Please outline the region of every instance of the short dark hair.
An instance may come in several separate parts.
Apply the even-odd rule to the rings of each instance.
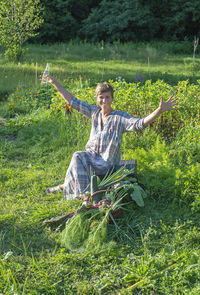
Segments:
[[[107,82],[103,82],[105,83],[99,83],[96,88],[96,96],[105,92],[110,92],[113,98],[114,92],[114,90],[111,84]]]

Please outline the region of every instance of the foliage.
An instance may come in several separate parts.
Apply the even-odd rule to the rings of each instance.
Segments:
[[[0,3],[1,7],[0,14],[0,44],[6,48],[5,57],[10,61],[18,61],[23,54],[25,49],[22,49],[22,45],[30,38],[36,36],[36,31],[40,26],[42,24],[43,20],[41,16],[41,11],[40,0],[1,0]]]
[[[41,0],[41,2],[45,8],[44,13],[44,23],[40,29],[40,33],[36,40],[43,43],[60,42],[65,42],[79,37],[79,31],[82,20],[86,18],[90,12],[91,8],[96,5],[101,1],[97,0],[89,0],[85,1],[83,0],[79,1],[65,0],[50,0],[52,1],[45,0]]]
[[[74,250],[79,248],[98,247],[107,241],[107,233],[106,218],[102,211],[102,210],[89,209],[88,212],[86,207],[86,212],[82,211],[77,213],[66,225],[66,227],[62,233],[61,239],[62,245],[69,249]]]
[[[4,106],[4,110],[1,114],[5,117],[14,117],[20,114],[28,114],[32,109],[32,111],[37,109],[40,107],[49,108],[51,104],[51,99],[55,92],[54,90],[46,85],[41,85],[40,89],[32,90],[21,85],[20,86],[16,88],[14,92],[10,95],[6,95],[3,100],[2,103],[3,108]]]
[[[69,6],[67,2],[63,0],[51,1],[46,0],[42,0],[41,2],[44,6],[45,7],[44,14],[44,22],[40,29],[40,33],[38,37],[36,37],[36,40],[43,43],[49,43],[57,41],[64,41],[72,39],[76,33],[78,25],[78,24],[77,20],[73,17],[69,10]]]
[[[121,40],[122,42],[127,41],[139,41],[162,40],[179,41],[188,40],[193,44],[194,36],[198,36],[199,32],[200,17],[199,0],[191,1],[180,0],[176,2],[172,0],[159,2],[154,0],[150,2],[142,0],[132,0],[120,1],[114,0],[110,1],[106,0],[85,0],[87,1],[60,0],[52,1],[42,0],[42,3],[45,8],[44,13],[44,17],[45,21],[40,30],[40,35],[37,39],[40,43],[57,42],[64,42],[69,40],[78,38],[89,41],[103,41],[111,42]]]
[[[157,29],[157,27],[153,16],[148,6],[141,6],[140,1],[125,1],[121,2],[117,1],[111,1],[103,0],[97,8],[93,9],[89,16],[83,23],[81,30],[85,37],[90,40],[96,42],[101,40],[111,42],[118,40],[123,41],[121,42],[136,40],[151,40]]]
[[[176,2],[172,0],[165,3],[168,5],[162,5],[159,10],[156,1],[153,4],[153,10],[156,11],[156,14],[159,20],[160,28],[160,33],[162,30],[164,39],[179,40],[184,40],[184,38],[192,39],[190,36],[198,36],[199,32],[200,18],[200,9],[197,1],[186,1],[180,0]]]
[[[138,206],[142,207],[144,206],[144,202],[143,198],[147,196],[145,192],[142,188],[131,175],[135,171],[129,170],[122,166],[118,171],[106,175],[103,180],[99,182],[98,187],[96,187],[97,192],[103,189],[106,191],[101,197],[98,203],[92,203],[93,199],[80,207],[72,218],[66,222],[66,226],[62,234],[62,245],[72,250],[74,249],[81,248],[99,249],[104,243],[108,241],[107,228],[109,223],[115,223],[115,231],[118,231],[118,227],[115,218],[122,218],[122,213],[125,209],[128,213],[130,209],[127,209],[127,203],[130,207],[134,200]],[[91,176],[91,183],[93,179]],[[93,198],[91,194],[90,199]]]
[[[69,114],[70,114],[71,110],[70,105],[69,107],[69,103],[68,105],[59,94],[60,93],[55,93],[52,97],[51,101],[50,108],[52,112],[52,113],[57,114],[55,113],[62,112],[64,115]]]

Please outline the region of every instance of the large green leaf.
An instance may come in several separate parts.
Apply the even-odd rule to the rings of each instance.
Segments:
[[[135,182],[134,187],[135,189],[137,187],[140,191],[143,198],[146,198],[147,196],[147,194],[141,186],[136,183]]]
[[[138,206],[143,207],[144,205],[144,203],[141,191],[138,187],[135,187],[133,192],[131,194],[132,201],[133,200],[136,202]]]

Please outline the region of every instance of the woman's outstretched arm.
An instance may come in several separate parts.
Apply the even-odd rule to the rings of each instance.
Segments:
[[[145,127],[155,120],[158,117],[164,112],[167,111],[172,110],[174,106],[178,104],[178,98],[172,99],[173,98],[173,94],[168,100],[164,102],[162,96],[161,98],[159,107],[149,115],[145,117],[143,122]]]
[[[58,92],[70,106],[70,107],[74,109],[85,116],[90,119],[92,119],[92,115],[99,107],[95,105],[91,105],[88,103],[84,101],[78,99],[63,87],[54,77],[49,75],[50,74],[45,74],[43,78],[49,83],[55,87]]]
[[[48,82],[49,83],[54,86],[59,93],[68,104],[71,105],[71,100],[72,102],[73,95],[62,86],[54,77],[47,74],[44,77]]]

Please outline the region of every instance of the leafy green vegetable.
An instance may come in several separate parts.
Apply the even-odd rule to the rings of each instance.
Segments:
[[[133,200],[136,202],[138,206],[143,207],[144,205],[144,203],[141,191],[138,187],[135,187],[133,192],[131,194],[132,201]]]

